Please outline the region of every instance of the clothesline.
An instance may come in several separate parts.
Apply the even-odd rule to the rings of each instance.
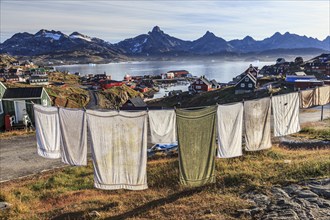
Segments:
[[[272,105],[274,113],[279,113],[274,118],[278,121],[274,130],[278,133],[274,136],[281,136],[300,131],[299,120],[299,96],[297,92],[284,96],[275,97],[271,100],[267,97],[262,100],[247,102],[245,107],[241,101],[234,106],[224,105],[212,106],[192,111],[185,111],[181,109],[174,110],[130,112],[122,111],[118,113],[114,111],[76,110],[53,107],[34,106],[36,121],[36,133],[38,154],[46,158],[62,158],[63,162],[72,165],[80,165],[85,166],[87,162],[87,127],[90,133],[92,158],[94,166],[94,187],[101,189],[120,189],[141,190],[148,188],[146,175],[147,157],[147,136],[149,132],[146,127],[150,127],[151,140],[161,143],[167,143],[176,140],[179,144],[179,179],[182,184],[190,186],[197,186],[215,182],[215,157],[226,158],[242,156],[242,138],[244,134],[248,150],[255,151],[271,148],[270,109]],[[243,133],[243,126],[252,131],[252,133]],[[247,119],[243,121],[243,113]],[[274,100],[277,104],[271,105]]]
[[[268,97],[262,97],[260,98],[252,99],[239,101],[235,102],[223,103],[224,104],[217,103],[213,105],[201,106],[197,106],[181,108],[180,107],[166,108],[162,107],[158,109],[151,109],[154,110],[168,110],[177,109],[190,110],[204,108],[213,106],[218,105],[233,105],[239,103],[243,103],[243,105],[245,101],[250,101],[255,100],[266,98]],[[35,105],[35,103],[31,102],[33,101],[29,102],[17,100],[5,100],[7,101],[20,102],[24,102],[27,104],[31,105]],[[123,110],[126,111],[131,111],[148,110],[146,111],[151,110],[149,107],[144,107],[146,108],[142,108],[131,110]],[[292,93],[296,93],[297,92],[301,95],[302,91],[308,91],[306,90],[301,90],[299,89],[298,91],[294,92],[290,92]],[[284,94],[279,94],[275,96],[278,96],[285,95],[291,93],[288,93]],[[78,109],[82,109],[86,112],[86,108],[84,107],[82,108],[75,108]],[[308,89],[309,90],[314,90],[321,87],[314,87],[316,88]],[[271,93],[269,97],[271,100],[273,96]],[[114,109],[114,110],[118,111],[122,110],[120,108],[118,109]],[[108,109],[104,109],[100,108],[100,110],[110,110]],[[61,106],[57,106],[58,108]],[[323,106],[322,104],[321,106]]]

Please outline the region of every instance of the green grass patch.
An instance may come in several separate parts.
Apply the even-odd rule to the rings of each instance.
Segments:
[[[330,128],[322,129],[316,129],[312,127],[305,127],[301,129],[300,134],[303,134],[310,137],[311,138],[317,139],[330,140]]]

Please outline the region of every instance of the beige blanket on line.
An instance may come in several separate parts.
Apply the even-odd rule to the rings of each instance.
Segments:
[[[146,111],[135,112],[111,111],[102,112],[102,111],[87,110],[87,117],[88,127],[91,135],[92,147],[92,155],[94,171],[94,185],[96,188],[110,190],[118,189],[141,190],[148,188],[147,183],[146,167],[147,159],[147,115]]]
[[[317,105],[325,105],[330,102],[330,87],[329,85],[325,85],[327,86],[317,87],[315,93],[316,97],[316,101]]]
[[[61,145],[62,149],[61,153],[62,157],[62,161],[67,164],[77,166],[87,165],[87,125],[85,113],[83,110],[77,109],[71,109],[59,108],[59,118],[61,133]]]
[[[315,98],[316,98],[315,93],[316,92],[315,89],[310,89],[308,90],[302,90],[300,93],[300,108],[307,108],[311,107],[315,105],[317,105]]]
[[[247,101],[244,104],[244,118],[245,142],[246,144],[245,149],[248,151],[254,151],[266,149],[270,148],[272,146],[271,139],[271,126],[270,122],[271,110],[271,103],[270,98],[265,98],[257,100]]]

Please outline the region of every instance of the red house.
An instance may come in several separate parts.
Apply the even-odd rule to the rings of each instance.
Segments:
[[[116,86],[120,86],[124,84],[124,83],[120,81],[110,80],[100,80],[99,83],[100,81],[100,85],[102,89],[108,89]]]
[[[183,77],[187,77],[189,74],[189,72],[185,70],[171,70],[173,71],[168,71],[168,73],[173,73],[174,75],[174,77],[179,78]]]
[[[212,90],[212,83],[208,80],[204,77],[206,76],[202,76],[193,83],[191,85],[189,89],[196,92],[201,92],[208,91]]]

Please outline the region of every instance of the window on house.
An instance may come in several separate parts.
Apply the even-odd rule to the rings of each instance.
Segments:
[[[249,80],[249,78],[247,76],[245,79],[245,82],[248,82]]]
[[[252,83],[249,83],[248,86],[250,88],[254,87],[253,86]]]
[[[245,84],[243,83],[241,83],[241,87],[244,88],[245,86]]]
[[[201,86],[196,86],[196,89],[201,89]]]
[[[4,113],[3,112],[2,100],[0,100],[0,114]]]

